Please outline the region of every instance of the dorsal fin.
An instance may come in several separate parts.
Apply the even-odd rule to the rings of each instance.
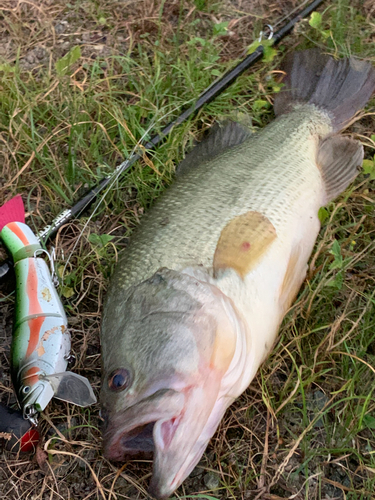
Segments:
[[[243,142],[253,134],[245,125],[229,120],[217,123],[210,129],[208,136],[193,148],[193,149],[177,167],[176,172],[179,175],[209,160],[220,153]]]

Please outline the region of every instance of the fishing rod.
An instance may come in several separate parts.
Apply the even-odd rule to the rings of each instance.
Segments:
[[[132,167],[134,163],[141,159],[146,151],[154,150],[170,133],[174,127],[180,125],[206,105],[212,101],[234,82],[237,78],[258,61],[262,57],[264,50],[263,46],[259,45],[255,51],[246,57],[232,69],[227,71],[224,75],[206,89],[198,98],[194,104],[182,112],[178,117],[167,124],[160,133],[152,136],[150,140],[142,143],[138,148],[138,152],[134,154],[131,158],[118,165],[112,174],[101,179],[97,185],[84,194],[82,198],[74,204],[74,206],[61,212],[53,221],[38,234],[38,238],[42,243],[46,243],[65,224],[75,217],[79,217],[82,212],[90,207],[104,189],[116,178],[121,176]],[[271,35],[270,41],[273,46],[278,44],[293,28],[298,22],[310,14],[326,0],[314,0],[297,14],[279,30]],[[8,259],[0,264],[0,282],[5,279],[13,265],[11,260]]]

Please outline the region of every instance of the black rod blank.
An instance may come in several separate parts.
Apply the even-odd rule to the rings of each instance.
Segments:
[[[91,189],[78,201],[69,209],[64,210],[53,220],[51,224],[42,230],[38,235],[39,239],[45,242],[54,235],[65,224],[91,206],[98,196],[113,180],[118,178],[128,170],[136,162],[143,156],[145,150],[148,151],[152,150],[164,140],[169,134],[175,126],[180,125],[197,112],[204,106],[212,101],[234,82],[238,77],[258,61],[263,55],[263,47],[261,44],[254,52],[247,56],[231,70],[227,72],[200,95],[195,103],[184,111],[175,119],[166,125],[160,133],[152,136],[150,140],[138,147],[142,151],[136,153],[129,159],[120,164],[111,175],[101,179],[97,185]],[[301,10],[297,15],[274,34],[271,40],[273,45],[277,45],[293,28],[297,22],[311,14],[325,0],[315,0]],[[11,262],[8,258],[7,260],[0,264],[0,282],[4,279],[10,270]]]

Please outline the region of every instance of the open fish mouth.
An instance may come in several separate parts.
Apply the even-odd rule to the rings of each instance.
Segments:
[[[172,390],[160,391],[153,396],[141,401],[122,412],[109,416],[103,438],[104,456],[113,461],[124,461],[128,457],[153,458],[153,473],[150,485],[150,493],[154,498],[161,499],[168,498],[173,492],[191,472],[202,455],[221,418],[226,406],[223,399],[216,406],[218,384],[214,377],[209,377],[208,386],[203,388],[199,385],[190,388],[182,392]]]
[[[132,428],[126,431],[118,438],[110,439],[104,435],[104,454],[109,460],[116,461],[123,461],[128,458],[151,459],[155,450],[153,431],[156,421],[151,422],[145,423]]]
[[[103,435],[104,447],[104,456],[111,461],[122,462],[128,459],[143,459],[154,460],[153,472],[150,485],[149,492],[156,499],[167,499],[179,485],[199,459],[204,451],[207,442],[202,443],[196,450],[195,440],[189,443],[189,432],[183,432],[183,437],[177,435],[181,433],[179,427],[183,417],[183,413],[166,420],[165,415],[160,419],[149,421],[144,421],[137,425],[130,425],[120,433],[112,433],[112,422],[109,423],[109,429]],[[178,443],[173,442],[176,436]]]
[[[164,414],[160,419],[149,421],[138,421],[137,425],[124,426],[121,432],[112,433],[112,424],[109,429],[104,432],[103,440],[104,444],[104,454],[109,460],[118,461],[122,461],[128,458],[151,458],[157,451],[162,452],[167,450],[173,439],[181,419],[181,415],[176,415],[171,418],[166,418]]]
[[[138,458],[151,458],[155,450],[155,443],[154,436],[155,426],[159,421],[161,426],[165,426],[168,422],[174,422],[183,409],[185,398],[183,394],[173,390],[160,390],[158,392],[121,412],[111,415],[106,415],[104,410],[103,449],[104,456],[110,460],[117,461],[124,461],[127,457]]]
[[[156,422],[150,422],[150,423],[139,426],[128,432],[124,434],[120,440],[121,447],[123,448],[125,456],[132,456],[147,453],[145,454],[154,453],[154,448],[153,429]]]
[[[180,421],[180,415],[167,420],[165,418],[159,421],[153,421],[136,426],[123,432],[121,436],[108,441],[108,446],[104,445],[104,454],[110,460],[119,461],[124,460],[129,457],[134,458],[150,458],[156,453],[157,449],[162,452],[167,450],[174,436]],[[106,443],[106,434],[104,438]]]

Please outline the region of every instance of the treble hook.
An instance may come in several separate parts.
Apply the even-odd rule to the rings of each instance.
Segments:
[[[47,255],[50,265],[51,279],[56,289],[59,284],[59,280],[55,270],[55,266],[54,263],[56,255],[55,249],[56,248],[52,247],[51,252],[50,254],[47,250],[46,250],[42,248],[41,249],[37,249],[34,253],[34,258],[36,258],[38,254],[43,254],[43,253]]]
[[[38,413],[36,409],[32,406],[29,406],[24,408],[24,418],[26,418],[32,425],[37,426],[38,424]]]

